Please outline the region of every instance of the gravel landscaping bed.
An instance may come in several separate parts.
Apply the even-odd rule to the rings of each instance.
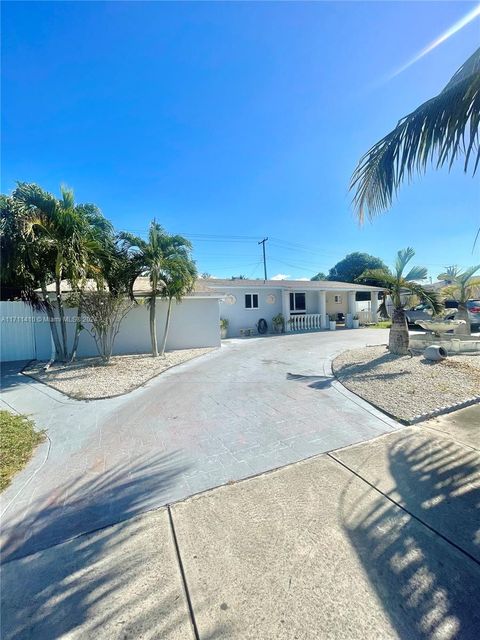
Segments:
[[[112,397],[126,393],[140,386],[152,378],[169,368],[210,352],[213,348],[198,348],[177,350],[166,352],[163,357],[154,358],[150,355],[135,355],[113,356],[107,365],[103,364],[99,357],[81,359],[68,365],[54,364],[46,373],[43,369],[45,362],[36,362],[27,367],[23,373],[48,385],[75,399],[88,399]]]
[[[458,404],[480,395],[480,355],[468,355],[450,356],[446,360],[434,363],[427,361],[422,355],[406,356],[398,356],[390,354],[384,345],[347,351],[339,355],[333,362],[333,371],[340,382],[347,388],[372,404],[401,420],[410,421],[418,416],[439,410],[443,407]]]

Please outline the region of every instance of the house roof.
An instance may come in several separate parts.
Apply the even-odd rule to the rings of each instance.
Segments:
[[[207,297],[214,298],[223,297],[218,292],[207,286],[205,280],[197,280],[193,291],[184,298],[203,298]],[[151,290],[149,278],[144,276],[136,278],[133,288],[134,295],[139,296],[144,296],[149,295]],[[73,290],[69,280],[61,280],[61,293],[71,293]],[[88,279],[85,284],[84,289],[88,291],[95,291],[97,288],[95,281],[92,279]],[[56,293],[56,288],[55,283],[50,283],[47,287],[47,291],[50,293]],[[37,293],[41,293],[41,289],[36,289]]]
[[[246,288],[250,289],[259,288],[275,288],[289,290],[300,290],[304,291],[311,290],[342,291],[382,291],[381,287],[375,287],[362,284],[358,284],[323,280],[319,281],[289,280],[268,280],[226,279],[215,279],[211,278],[202,281],[212,290],[221,290],[235,288]],[[201,280],[196,282],[202,282]]]

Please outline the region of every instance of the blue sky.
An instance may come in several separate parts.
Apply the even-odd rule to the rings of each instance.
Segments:
[[[480,185],[457,166],[450,172],[433,170],[402,189],[399,200],[389,212],[361,229],[353,216],[348,190],[349,178],[361,154],[395,125],[398,119],[440,91],[454,72],[479,44],[479,20],[473,22],[399,76],[385,82],[385,78],[475,6],[472,2],[329,2],[303,3],[3,2],[2,192],[9,192],[17,180],[32,181],[55,193],[63,182],[74,188],[78,202],[95,202],[118,228],[143,233],[154,215],[169,231],[191,236],[199,270],[223,277],[240,274],[262,277],[260,240],[267,235],[268,276],[309,277],[330,267],[350,251],[368,251],[391,263],[397,249],[410,245],[417,250],[416,262],[427,266],[434,277],[448,264],[468,265],[480,260],[472,252],[473,238],[480,222]]]

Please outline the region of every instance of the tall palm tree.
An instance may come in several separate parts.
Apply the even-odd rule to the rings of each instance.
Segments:
[[[28,240],[31,262],[42,261],[45,251],[51,256],[52,263],[49,270],[41,277],[41,288],[48,312],[57,358],[66,361],[69,357],[67,328],[65,314],[65,304],[61,284],[64,279],[69,280],[74,289],[78,289],[88,275],[99,271],[98,256],[101,251],[100,233],[105,231],[109,224],[93,205],[75,205],[73,190],[62,186],[60,200],[33,183],[19,183],[11,196],[18,203],[24,217],[25,231]],[[54,277],[56,298],[53,304],[46,286],[51,273]],[[60,336],[53,311],[54,307],[59,311]]]
[[[174,299],[179,303],[184,296],[191,292],[194,288],[197,275],[195,263],[188,257],[170,259],[163,276],[163,281],[162,296],[168,300],[168,305],[163,337],[160,350],[160,355],[164,356],[170,323],[172,303]]]
[[[429,305],[435,314],[439,313],[442,308],[437,293],[429,290],[417,282],[427,277],[427,271],[425,267],[414,266],[404,275],[405,268],[416,253],[411,247],[398,251],[393,271],[387,268],[368,270],[363,273],[357,280],[361,282],[374,279],[386,291],[391,298],[393,304],[392,323],[389,336],[389,349],[392,354],[403,355],[408,354],[409,342],[409,335],[405,312],[405,305],[404,298],[406,293],[414,294],[421,301]]]
[[[465,324],[462,331],[468,335],[471,335],[471,324],[467,306],[467,301],[475,295],[475,292],[480,285],[480,278],[473,278],[474,274],[480,269],[480,264],[470,267],[462,272],[456,267],[449,267],[446,272],[438,276],[438,280],[450,280],[450,284],[443,288],[442,292],[446,297],[455,299],[458,303],[458,312],[455,317],[460,320],[464,320]],[[456,333],[461,333],[463,328],[459,328]]]
[[[149,276],[151,290],[149,298],[149,318],[152,352],[153,357],[158,357],[158,348],[156,328],[156,300],[162,293],[170,276],[170,270],[177,261],[190,260],[190,254],[192,247],[191,243],[183,237],[178,235],[168,235],[155,219],[150,224],[147,241],[126,231],[119,234],[119,239],[127,249],[135,255],[138,261],[142,266],[142,273]]]
[[[400,120],[395,128],[367,151],[360,160],[352,176],[351,187],[354,192],[354,207],[361,222],[366,214],[370,219],[389,208],[403,181],[410,180],[415,173],[424,173],[428,164],[434,162],[437,169],[448,163],[449,169],[459,156],[463,156],[465,173],[473,164],[472,175],[476,172],[480,159],[480,151],[478,135],[480,120],[480,47],[457,71],[442,91],[435,97],[427,101],[411,113]]]

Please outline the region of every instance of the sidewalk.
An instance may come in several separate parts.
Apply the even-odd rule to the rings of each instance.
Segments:
[[[2,587],[3,638],[130,638],[259,640],[331,638],[371,640],[380,638],[466,640],[477,638],[480,625],[478,598],[480,586],[480,541],[478,535],[480,405],[418,426],[402,429],[369,442],[328,453],[244,481],[214,489],[164,509],[154,511],[3,565]]]

